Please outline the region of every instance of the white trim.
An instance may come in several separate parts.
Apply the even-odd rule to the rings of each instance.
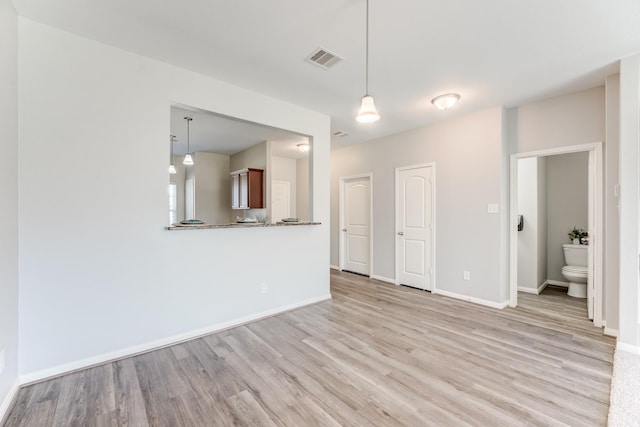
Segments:
[[[0,406],[0,425],[3,425],[6,420],[5,418],[8,414],[9,410],[12,408],[13,402],[17,394],[20,389],[21,384],[20,383],[19,378],[16,378],[7,395]]]
[[[395,280],[391,278],[388,278],[383,276],[373,275],[373,274],[369,277],[372,279],[373,279],[385,282],[396,285],[397,284]]]
[[[489,307],[499,309],[503,309],[509,305],[509,301],[505,301],[501,303],[491,301],[468,296],[452,292],[442,290],[438,289],[431,292],[434,294],[439,294],[448,297],[465,301]]]
[[[20,376],[20,384],[24,386],[84,369],[159,349],[195,339],[204,336],[276,315],[289,311],[332,299],[331,294],[320,296],[251,315],[173,336],[131,347],[71,362]]]
[[[592,274],[592,281],[594,289],[594,299],[593,322],[595,327],[601,327],[603,319],[602,315],[603,289],[602,273],[603,267],[603,191],[603,168],[602,142],[554,148],[530,152],[510,154],[510,222],[509,260],[510,266],[509,305],[513,307],[517,306],[517,229],[516,225],[517,207],[517,161],[524,158],[537,157],[544,157],[554,155],[588,151],[591,156],[595,156],[595,170],[589,172],[589,179],[593,180],[594,188],[590,188],[589,203],[594,205],[593,220],[593,233],[590,233],[590,243],[593,253]],[[547,282],[554,285],[553,281]]]
[[[603,333],[608,336],[616,337],[617,338],[619,334],[619,332],[617,329],[607,328],[605,325]]]
[[[330,265],[330,269],[341,271],[340,267],[335,265]]]
[[[537,288],[519,287],[517,288],[518,292],[522,292],[539,295],[547,286],[549,284],[550,284],[548,280],[539,285]]]
[[[640,346],[633,345],[617,341],[616,346],[616,350],[619,350],[638,355],[640,355]]]
[[[547,285],[551,285],[555,286],[564,287],[568,288],[570,283],[561,281],[553,280],[548,280],[546,281]]]
[[[400,286],[399,271],[399,254],[397,233],[399,228],[399,172],[414,169],[424,168],[428,167],[432,168],[431,180],[432,186],[431,190],[432,192],[432,219],[431,242],[431,263],[432,267],[431,278],[431,287],[430,292],[434,293],[436,289],[436,162],[425,163],[395,168],[395,181],[394,185],[395,195],[394,199],[395,207],[395,224],[394,237],[395,245],[394,249],[395,253],[395,284]]]
[[[370,278],[373,271],[373,173],[369,173],[342,177],[339,180],[339,246],[338,250],[339,262],[338,270],[342,271],[344,268],[343,254],[344,248],[344,235],[342,230],[344,229],[344,187],[347,181],[356,180],[368,180],[370,192],[369,206],[370,210],[369,221],[369,275]]]

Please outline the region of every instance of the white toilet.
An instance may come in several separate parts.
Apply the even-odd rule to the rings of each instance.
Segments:
[[[587,298],[588,262],[588,245],[563,244],[564,259],[567,265],[562,268],[562,274],[569,283],[567,295],[578,298]]]

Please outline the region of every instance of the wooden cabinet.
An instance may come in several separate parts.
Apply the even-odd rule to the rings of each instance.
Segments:
[[[264,170],[251,168],[248,168],[231,172],[232,196],[232,209],[257,209],[264,208],[264,201],[263,180]]]

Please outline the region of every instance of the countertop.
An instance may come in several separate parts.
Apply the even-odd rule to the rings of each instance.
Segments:
[[[299,222],[288,222],[266,223],[241,223],[219,224],[214,224],[180,225],[172,225],[165,228],[168,230],[184,230],[207,229],[232,228],[245,228],[268,227],[289,227],[293,226],[316,225],[320,225],[320,222],[305,222],[301,221]]]

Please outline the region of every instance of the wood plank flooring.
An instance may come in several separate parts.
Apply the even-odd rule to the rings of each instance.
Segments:
[[[567,297],[565,289],[549,287],[539,296],[520,293],[518,309],[495,310],[404,287],[399,287],[351,274],[331,271],[331,300],[181,344],[89,369],[21,389],[4,426],[304,426],[496,426],[536,425],[606,426],[614,342],[586,319],[586,301]]]

